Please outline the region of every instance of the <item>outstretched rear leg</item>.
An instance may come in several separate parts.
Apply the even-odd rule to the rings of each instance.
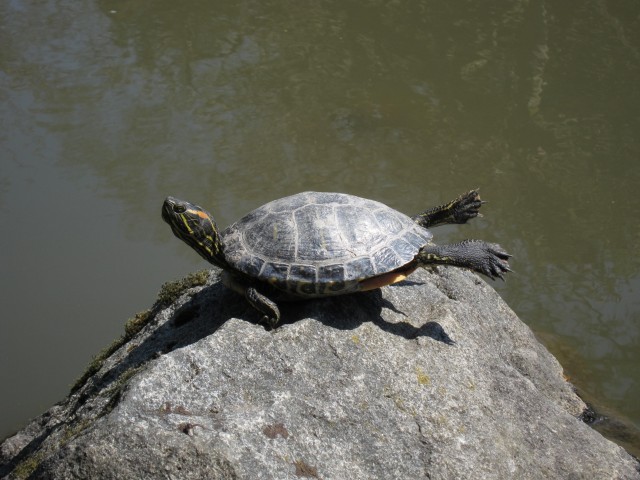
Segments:
[[[479,215],[479,210],[481,205],[486,202],[481,201],[478,191],[474,189],[460,196],[454,200],[446,204],[432,208],[412,217],[414,221],[425,228],[429,228],[444,224],[463,224]]]
[[[493,244],[478,240],[466,240],[458,244],[446,245],[427,244],[419,253],[417,257],[418,264],[422,266],[436,264],[456,266],[469,269],[493,279],[499,278],[504,280],[504,274],[511,271],[507,260],[511,257],[499,244]]]

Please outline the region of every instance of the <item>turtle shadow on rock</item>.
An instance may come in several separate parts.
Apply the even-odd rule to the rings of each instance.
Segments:
[[[267,328],[260,320],[260,316],[246,301],[243,297],[227,287],[218,279],[192,295],[184,304],[176,308],[165,322],[155,326],[150,334],[139,343],[135,343],[135,337],[129,341],[129,352],[111,368],[92,381],[93,386],[82,393],[87,397],[117,381],[123,373],[137,369],[149,361],[161,355],[192,344],[214,333],[231,318],[237,318]],[[283,312],[283,319],[277,328],[307,318],[314,318],[329,327],[342,330],[352,330],[366,322],[371,322],[382,330],[409,339],[425,337],[451,345],[455,344],[440,324],[434,321],[429,321],[418,327],[404,321],[392,322],[385,320],[382,314],[384,308],[407,317],[404,313],[396,308],[391,301],[383,297],[381,289],[376,290],[341,296],[295,302],[283,302],[279,304]],[[155,305],[151,314],[156,317],[166,305]]]
[[[402,311],[397,309],[394,304],[383,296],[380,288],[369,291],[340,296],[297,302],[283,302],[279,304],[283,314],[281,324],[291,324],[306,318],[314,318],[329,327],[341,330],[352,330],[367,322],[371,322],[383,331],[409,339],[415,339],[419,337],[428,337],[434,340],[450,345],[454,345],[455,341],[451,339],[439,322],[429,321],[418,327],[404,321],[392,322],[385,320],[382,314],[383,309],[387,309],[399,314],[406,316]]]
[[[213,334],[232,317],[259,325],[259,314],[240,295],[224,286],[219,279],[192,294],[188,300],[171,312],[169,318],[161,319],[162,311],[172,306],[158,301],[150,311],[150,320],[145,328],[150,328],[150,333],[139,332],[108,356],[105,363],[110,361],[112,365],[106,369],[100,369],[91,375],[71,393],[77,393],[69,397],[69,410],[71,414],[79,411],[92,398],[104,394],[111,399],[99,409],[108,412],[117,402],[120,390],[128,378],[148,362],[162,355],[197,342]],[[283,319],[280,325],[291,324],[306,318],[315,318],[329,328],[341,330],[352,330],[368,321],[387,332],[409,339],[425,337],[451,345],[455,344],[438,322],[427,322],[418,328],[407,322],[389,322],[382,317],[383,308],[405,315],[388,300],[384,298],[379,288],[371,291],[342,296],[288,303],[282,301]],[[68,428],[64,422],[48,428],[43,434],[32,439],[8,464],[0,466],[0,476],[9,471],[38,449],[45,439],[55,431]],[[127,349],[125,354],[120,353],[123,346]]]
[[[244,299],[217,279],[194,294],[183,304],[174,310],[169,319],[155,326],[150,334],[138,344],[135,337],[129,341],[129,350],[113,367],[93,379],[91,388],[85,389],[82,395],[86,397],[106,388],[119,379],[124,372],[133,371],[158,356],[195,343],[213,334],[231,318],[238,318],[268,329],[260,320],[259,314]],[[381,289],[354,294],[295,302],[283,302],[279,304],[283,312],[283,319],[277,328],[307,318],[314,318],[329,327],[342,330],[351,330],[368,321],[387,332],[409,339],[425,337],[451,345],[455,343],[438,322],[430,321],[418,327],[408,322],[390,322],[384,319],[383,308],[405,316],[391,301],[383,297]],[[151,316],[156,316],[169,305],[154,305]]]
[[[126,372],[134,371],[149,361],[172,351],[192,344],[214,333],[231,318],[237,318],[269,329],[260,322],[259,314],[249,305],[243,297],[227,287],[218,279],[192,295],[187,301],[172,312],[170,318],[154,327],[149,335],[138,344],[135,337],[130,340],[127,353],[104,373],[94,375],[90,386],[83,391],[77,405],[82,406],[82,397],[87,398],[115,383]],[[333,297],[295,302],[283,302],[279,304],[283,312],[283,319],[277,328],[308,318],[314,318],[329,327],[341,330],[352,330],[366,322],[371,322],[383,331],[409,339],[425,337],[450,345],[455,344],[440,324],[434,321],[429,321],[418,327],[404,321],[388,322],[382,314],[384,308],[407,317],[384,297],[380,289],[370,291]],[[154,318],[168,305],[156,304],[151,313]]]

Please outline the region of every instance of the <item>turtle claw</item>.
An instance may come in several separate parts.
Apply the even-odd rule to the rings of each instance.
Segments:
[[[428,210],[411,218],[425,228],[431,228],[439,225],[448,224],[463,224],[472,219],[481,215],[479,211],[482,205],[487,202],[480,199],[478,189],[474,189],[461,195],[454,200],[448,203]]]
[[[261,323],[266,326],[266,330],[271,331],[269,330],[274,330],[277,325],[278,321],[266,315],[264,315],[261,320]]]
[[[480,207],[487,202],[480,199],[479,193],[477,189],[474,189],[460,196],[451,203],[451,207],[453,210],[453,215],[454,223],[461,224],[465,223],[469,220],[482,215],[479,212]]]
[[[478,240],[467,240],[460,243],[451,245],[438,245],[430,244],[422,249],[417,258],[418,262],[423,265],[432,264],[439,264],[450,265],[469,269],[495,280],[500,277],[504,282],[504,274],[511,272],[508,260],[511,256],[497,244],[492,244]]]
[[[484,249],[484,254],[481,259],[482,267],[480,272],[494,280],[498,278],[505,282],[504,275],[512,271],[507,260],[513,256],[502,249],[501,245],[495,244],[490,244],[483,242],[478,242],[480,247]]]

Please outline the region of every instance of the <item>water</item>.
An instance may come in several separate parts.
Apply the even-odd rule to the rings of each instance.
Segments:
[[[209,208],[222,227],[268,200],[305,190],[341,191],[374,198],[412,214],[480,185],[485,217],[467,226],[436,230],[437,241],[450,242],[469,237],[500,242],[514,255],[513,273],[505,284],[492,284],[559,359],[582,395],[625,428],[607,432],[636,454],[640,449],[639,363],[640,307],[639,215],[640,145],[640,9],[634,1],[397,2],[195,1],[187,5],[163,0],[133,3],[118,0],[86,2],[14,0],[0,3],[0,235],[2,327],[0,372],[3,388],[1,437],[63,398],[90,358],[122,332],[124,320],[149,306],[161,284],[204,266],[198,256],[176,240],[159,216],[165,195],[183,197]]]

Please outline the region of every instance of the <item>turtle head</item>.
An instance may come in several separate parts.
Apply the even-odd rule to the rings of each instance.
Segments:
[[[197,205],[168,196],[163,203],[162,212],[162,219],[169,224],[175,236],[182,240],[190,246],[207,261],[223,268],[226,266],[222,246],[215,221],[209,213]]]

